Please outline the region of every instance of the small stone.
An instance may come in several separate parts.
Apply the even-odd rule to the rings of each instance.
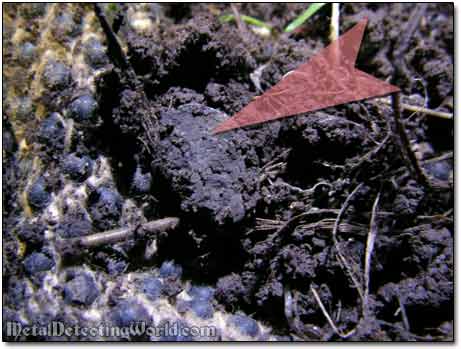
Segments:
[[[113,276],[122,274],[127,268],[128,264],[126,261],[117,259],[109,258],[106,266],[108,274]]]
[[[149,299],[154,300],[158,299],[160,296],[162,291],[162,287],[163,287],[162,283],[158,278],[152,277],[147,277],[143,282],[143,292],[147,295]]]
[[[20,96],[22,97],[18,97],[16,104],[17,105],[16,110],[16,117],[20,119],[25,121],[28,120],[33,112],[33,108],[34,108],[31,98],[27,96]]]
[[[31,207],[35,210],[41,210],[45,208],[49,204],[51,200],[51,196],[47,189],[46,183],[43,177],[40,177],[32,184],[27,193],[28,201]]]
[[[215,291],[212,287],[204,286],[192,286],[188,293],[192,298],[200,300],[211,300],[214,296]]]
[[[252,337],[256,337],[260,332],[259,327],[255,320],[243,315],[234,315],[229,319],[229,324],[236,327],[239,331],[241,333],[244,335]]]
[[[94,38],[90,38],[84,45],[84,55],[86,63],[90,65],[94,68],[99,68],[103,66],[108,63],[108,60],[105,48],[104,47],[99,40]]]
[[[92,124],[96,125],[100,122],[97,111],[98,109],[98,105],[96,101],[93,96],[89,95],[82,95],[76,99],[70,104],[69,109],[69,117],[73,118],[77,122],[85,124]]]
[[[41,247],[43,244],[46,227],[43,223],[39,222],[33,222],[27,221],[22,225],[18,231],[18,238],[29,246],[34,246]]]
[[[26,42],[21,46],[20,51],[20,60],[21,60],[25,63],[31,62],[35,57],[36,55],[36,46],[29,42]]]
[[[68,41],[70,37],[72,37],[78,34],[80,30],[79,26],[75,22],[71,14],[67,13],[64,13],[56,17],[54,25],[52,27],[52,31],[56,39],[62,42]]]
[[[314,237],[312,239],[312,244],[317,247],[322,248],[324,248],[326,245],[326,243],[324,239],[321,239]]]
[[[43,74],[43,81],[45,86],[53,90],[62,89],[68,87],[71,81],[71,71],[69,67],[60,62],[54,61],[50,61],[45,67]]]
[[[424,165],[424,169],[432,176],[439,180],[446,181],[450,178],[450,173],[453,169],[453,168],[448,161],[436,161],[438,162],[428,163]]]
[[[196,299],[198,300],[193,300],[190,304],[191,310],[199,317],[203,319],[209,319],[213,317],[214,309],[211,303],[207,301]]]
[[[58,235],[62,238],[73,238],[82,237],[91,233],[93,229],[91,222],[87,219],[83,217],[74,217],[65,217],[63,221],[59,225],[57,229],[56,228]]]
[[[124,327],[128,327],[135,324],[141,322],[145,322],[147,326],[152,322],[152,318],[149,315],[146,308],[135,299],[129,299],[121,302],[112,309],[111,316],[112,319],[117,326]]]
[[[48,4],[46,3],[25,3],[21,5],[20,12],[21,15],[28,19],[33,19],[37,17],[43,16],[45,14]]]
[[[182,273],[182,267],[178,265],[174,264],[174,262],[172,261],[165,261],[162,265],[159,272],[160,273],[160,277],[165,278],[172,278],[177,279],[181,277]]]
[[[54,261],[42,253],[35,252],[28,256],[24,261],[24,266],[26,271],[29,275],[33,275],[39,272],[46,271],[50,270],[55,265]]]
[[[72,179],[81,182],[88,178],[91,173],[92,169],[92,162],[90,158],[86,156],[80,157],[74,154],[70,154],[64,159],[63,168],[63,172],[68,175]]]
[[[48,117],[43,120],[40,127],[38,135],[38,140],[44,145],[48,148],[55,150],[62,150],[64,146],[65,130],[64,125],[58,113],[51,113]]]
[[[84,274],[78,276],[67,282],[64,288],[64,298],[67,303],[78,305],[91,305],[98,296],[99,295],[99,291],[95,282],[91,276]]]
[[[93,220],[93,223],[98,229],[105,230],[113,228],[117,225],[121,214],[122,206],[122,198],[118,192],[109,188],[101,187],[91,194],[90,193],[89,201],[90,213]]]
[[[133,194],[147,194],[150,190],[152,181],[152,177],[150,173],[142,173],[140,168],[138,167],[135,172],[131,185],[131,190]]]

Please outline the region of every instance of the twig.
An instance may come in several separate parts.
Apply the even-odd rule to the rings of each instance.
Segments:
[[[179,218],[173,217],[169,217],[149,222],[143,224],[139,227],[129,226],[89,235],[80,238],[64,239],[61,241],[62,245],[66,245],[67,249],[72,248],[92,248],[112,244],[133,238],[143,238],[150,234],[157,234],[165,231],[174,230],[179,224]]]
[[[125,70],[130,68],[128,61],[122,49],[114,32],[110,26],[99,4],[93,3],[94,11],[106,36],[107,40],[108,50],[109,54],[113,59],[114,63],[119,67]]]
[[[397,141],[401,144],[401,148],[402,154],[404,159],[408,159],[410,169],[414,174],[419,183],[427,187],[431,186],[427,178],[423,172],[414,153],[411,148],[410,142],[407,135],[403,124],[401,120],[400,101],[400,96],[399,92],[392,94],[392,105],[394,112],[394,121],[399,137]]]
[[[380,193],[378,193],[373,205],[369,231],[366,248],[365,259],[365,266],[364,279],[365,285],[363,311],[363,317],[366,318],[368,317],[368,305],[369,287],[370,281],[371,261],[372,255],[377,234],[377,225],[376,223],[377,209],[380,197]]]
[[[126,56],[113,30],[110,26],[100,6],[96,3],[93,3],[94,11],[98,19],[106,37],[108,48],[109,57],[114,65],[120,68],[125,77],[125,82],[128,84],[140,94],[139,110],[147,110],[148,114],[141,118],[141,124],[150,143],[146,148],[149,153],[153,153],[153,148],[156,144],[159,138],[159,130],[158,121],[156,115],[151,112],[150,104],[145,93],[142,81],[138,79],[134,70]],[[146,146],[144,141],[142,144]]]
[[[411,148],[410,143],[401,119],[401,113],[400,92],[392,93],[391,100],[392,106],[394,113],[394,123],[398,133],[399,139],[396,139],[398,145],[400,142],[403,158],[409,163],[408,166],[415,176],[419,183],[426,187],[430,187],[430,183],[424,174],[420,166],[416,157]],[[400,36],[401,40],[397,42],[396,47],[393,53],[395,71],[392,78],[392,83],[397,83],[398,78],[401,73],[408,69],[405,62],[405,55],[408,49],[412,37],[419,23],[427,8],[427,4],[421,4],[415,7],[409,21],[404,29],[404,33]]]
[[[412,105],[405,103],[400,103],[401,108],[404,110],[420,113],[427,115],[451,120],[453,119],[453,115],[452,113],[442,112],[419,106]],[[391,106],[392,102],[386,99],[383,98],[378,101],[386,104]]]

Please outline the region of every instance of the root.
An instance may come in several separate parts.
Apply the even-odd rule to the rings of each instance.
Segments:
[[[367,319],[369,315],[368,312],[368,302],[370,278],[371,262],[375,240],[377,235],[376,220],[378,210],[377,210],[380,197],[380,193],[378,193],[373,205],[369,231],[367,241],[365,256],[364,289],[362,287],[359,281],[356,277],[353,269],[349,264],[344,256],[337,239],[337,233],[341,218],[345,212],[350,202],[354,196],[362,186],[360,183],[349,195],[342,206],[334,224],[333,233],[333,239],[338,259],[341,265],[346,271],[358,293],[360,297],[362,306],[362,318]],[[355,333],[359,325],[362,320],[360,320],[356,327],[347,332],[340,331],[324,306],[315,288],[311,284],[310,288],[321,310],[334,332],[343,339],[346,339]],[[339,315],[337,315],[335,319],[339,320]]]
[[[368,301],[370,280],[371,260],[373,252],[374,244],[376,239],[377,233],[377,225],[376,223],[377,209],[380,197],[380,193],[378,193],[373,205],[369,231],[367,241],[365,257],[365,265],[364,280],[365,284],[364,299],[364,303],[362,309],[362,313],[365,320],[368,316]]]
[[[399,305],[399,309],[401,314],[403,323],[405,328],[409,333],[410,330],[410,326],[408,318],[404,305],[399,296],[397,296]]]
[[[283,221],[277,220],[266,219],[260,218],[256,218],[256,224],[255,231],[267,231],[279,229],[283,225]]]
[[[239,32],[243,41],[246,42],[246,29],[245,25],[235,4],[230,4],[231,8],[235,18]]]
[[[400,97],[399,93],[394,93],[392,96],[392,104],[394,112],[394,122],[399,138],[396,142],[401,145],[402,154],[404,159],[408,162],[408,166],[410,170],[415,176],[419,183],[426,187],[430,187],[430,184],[421,167],[414,153],[411,148],[410,142],[407,135],[403,124],[401,120],[400,103]]]
[[[427,8],[427,4],[418,4],[418,6],[415,6],[412,12],[406,25],[394,46],[396,48],[393,54],[394,61],[393,64],[395,69],[393,75],[392,82],[395,83],[399,75],[411,75],[405,61],[405,56],[411,43],[411,39],[419,24],[423,15],[425,14]]]
[[[260,182],[262,182],[266,179],[267,179],[272,175],[276,175],[279,171],[284,169],[286,165],[286,162],[280,160],[284,160],[290,151],[290,149],[287,149],[278,155],[273,159],[266,164],[261,168],[261,173],[259,179]]]
[[[382,326],[386,326],[394,329],[399,331],[403,334],[416,340],[422,341],[426,341],[429,339],[426,337],[419,336],[408,331],[406,329],[399,326],[395,324],[387,322],[388,321],[378,320],[378,323]]]
[[[347,332],[343,332],[339,330],[335,323],[332,319],[322,302],[317,292],[313,286],[311,284],[310,289],[314,296],[322,312],[330,326],[337,335],[343,339],[347,339],[348,338],[356,332],[357,327],[356,327],[351,330]]]
[[[371,161],[371,159],[375,157],[384,147],[387,143],[391,137],[391,127],[389,122],[386,118],[387,129],[386,130],[386,135],[383,140],[379,143],[377,143],[377,146],[368,152],[358,160],[358,162],[354,165],[352,165],[352,171],[357,172],[363,165],[366,161]]]
[[[432,158],[422,161],[423,164],[433,163],[446,160],[452,158],[453,158],[453,151],[449,151],[437,157]]]
[[[447,160],[453,158],[453,153],[454,152],[450,151],[439,156],[424,160],[420,162],[423,166],[430,163],[434,163]],[[405,167],[400,167],[386,174],[387,177],[389,177],[401,175],[406,171],[408,171],[409,170]],[[376,177],[375,177],[371,179],[376,179]]]
[[[334,224],[332,235],[334,246],[337,253],[338,260],[343,269],[345,269],[360,297],[362,304],[364,304],[364,296],[362,287],[356,276],[354,271],[344,256],[339,244],[337,237],[338,230],[341,219],[349,205],[350,202],[355,195],[361,188],[363,184],[361,183],[352,191],[346,199],[338,214]]]
[[[299,319],[297,308],[297,301],[296,297],[293,297],[292,292],[285,286],[284,293],[284,311],[288,324],[290,328],[301,340],[308,341],[317,340],[321,338],[321,334],[316,326],[307,326],[301,323]]]

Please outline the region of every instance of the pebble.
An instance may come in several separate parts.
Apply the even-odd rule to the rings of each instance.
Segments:
[[[71,71],[69,67],[64,64],[60,62],[54,61],[50,61],[45,67],[42,78],[45,86],[53,90],[62,89],[68,87],[71,81]]]
[[[135,323],[144,321],[148,326],[152,320],[144,306],[134,299],[129,299],[121,302],[113,308],[111,313],[111,317],[114,322],[117,326],[126,327],[131,325]]]
[[[122,198],[118,192],[114,190],[105,187],[101,187],[91,194],[90,195],[89,200],[90,214],[93,220],[93,224],[98,228],[102,230],[110,229],[116,227],[122,211]]]
[[[49,204],[51,200],[51,196],[46,187],[46,183],[43,177],[39,177],[31,186],[27,192],[28,202],[34,210],[41,210],[45,208]]]
[[[53,260],[48,257],[44,254],[43,253],[35,252],[28,256],[24,261],[24,266],[26,271],[29,275],[33,275],[39,272],[46,271],[47,271],[54,267],[55,264]]]
[[[85,124],[98,124],[99,120],[97,110],[98,112],[98,105],[96,101],[93,96],[87,94],[79,97],[72,102],[69,107],[69,117],[73,118],[77,122]]]
[[[64,288],[64,298],[66,302],[71,304],[78,305],[91,305],[99,295],[99,291],[95,282],[91,276],[84,274],[78,276],[67,282]]]
[[[143,284],[142,288],[144,293],[148,296],[149,299],[154,300],[158,299],[160,296],[162,292],[162,283],[158,278],[152,277],[147,277],[147,278],[143,280]]]
[[[243,315],[233,315],[229,320],[230,325],[234,326],[244,335],[252,337],[255,337],[260,333],[258,325],[255,320]]]
[[[84,56],[86,63],[95,68],[99,68],[103,66],[108,63],[108,58],[104,47],[99,40],[94,38],[90,38],[84,45]]]
[[[85,156],[80,157],[75,154],[70,154],[64,159],[63,166],[63,172],[69,176],[73,180],[80,182],[82,182],[88,178],[91,173],[93,164],[91,159],[89,157]]]
[[[181,277],[182,273],[182,267],[178,265],[174,264],[174,262],[172,261],[165,261],[160,268],[160,277],[165,278],[173,278],[178,279]]]

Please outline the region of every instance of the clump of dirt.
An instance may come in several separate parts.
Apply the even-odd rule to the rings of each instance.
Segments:
[[[258,160],[250,141],[242,131],[220,137],[206,137],[219,122],[225,120],[226,116],[221,112],[193,102],[160,114],[160,135],[161,139],[155,159],[152,165],[154,173],[158,173],[154,180],[160,182],[165,182],[168,186],[160,189],[165,193],[160,193],[159,197],[167,206],[170,199],[173,203],[172,192],[177,197],[176,201],[180,204],[176,209],[187,215],[195,222],[201,222],[204,228],[211,230],[219,229],[227,225],[236,225],[253,214],[258,199],[257,188],[257,170]]]

